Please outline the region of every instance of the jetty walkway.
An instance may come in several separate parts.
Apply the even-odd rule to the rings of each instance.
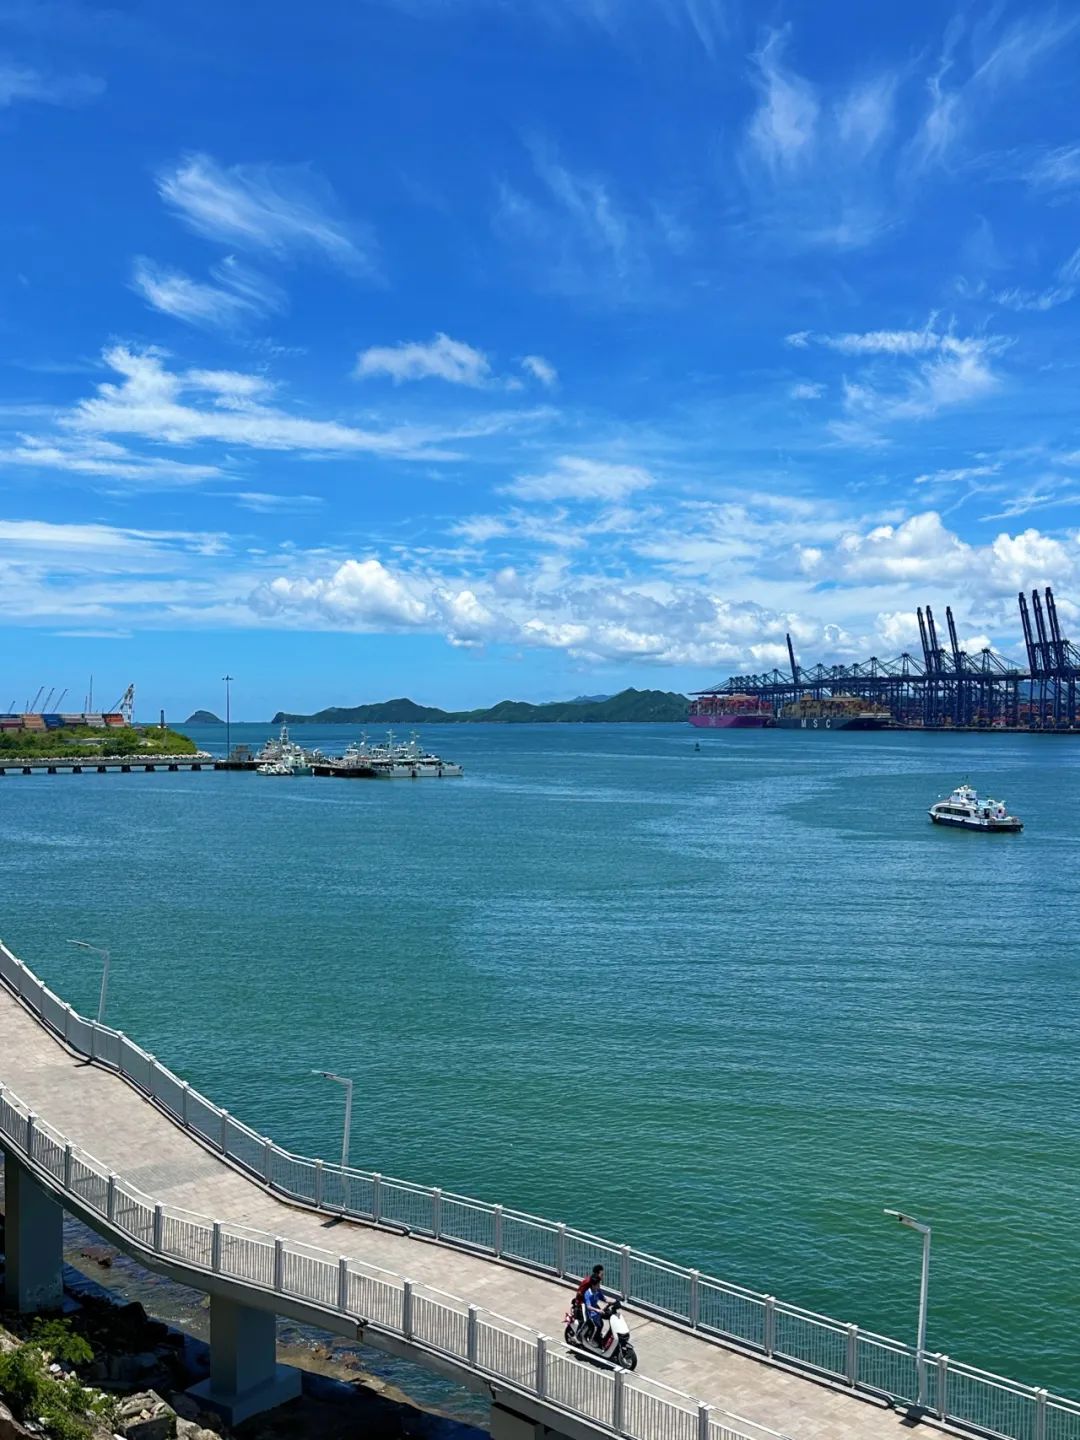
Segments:
[[[543,1430],[580,1440],[613,1435],[632,1440],[887,1440],[937,1428],[1027,1440],[1080,1440],[1080,1405],[934,1356],[925,1363],[923,1408],[908,1412],[918,1386],[918,1359],[909,1347],[531,1216],[442,1192],[291,1155],[215,1106],[125,1036],[77,1015],[0,944],[0,1147],[5,1153],[8,1300],[22,1310],[51,1308],[61,1300],[62,1210],[70,1211],[147,1266],[209,1293],[211,1300],[211,1376],[198,1391],[234,1421],[296,1395],[299,1377],[275,1364],[274,1316],[287,1315],[389,1350],[491,1396],[495,1440],[531,1440]],[[596,1261],[605,1263],[609,1289],[624,1293],[641,1368],[632,1375],[574,1357],[560,1338],[570,1285]]]

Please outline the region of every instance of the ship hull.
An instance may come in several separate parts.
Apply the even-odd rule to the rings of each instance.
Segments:
[[[719,714],[691,714],[688,723],[697,728],[763,728],[772,723],[770,717],[761,715]]]
[[[849,730],[883,730],[889,727],[890,721],[881,719],[860,717],[790,717],[780,716],[776,722],[778,727],[791,729],[832,731]]]

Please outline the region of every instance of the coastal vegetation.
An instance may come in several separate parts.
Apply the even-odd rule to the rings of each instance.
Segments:
[[[552,723],[685,722],[688,716],[689,700],[681,693],[629,688],[613,696],[538,704],[506,700],[488,708],[453,712],[418,704],[407,698],[351,707],[330,707],[308,715],[279,711],[271,723],[365,724],[398,723]]]
[[[67,1321],[57,1319],[35,1320],[28,1339],[21,1343],[13,1336],[5,1335],[0,1355],[0,1396],[17,1420],[35,1423],[53,1440],[89,1440],[97,1433],[111,1434],[116,1408],[114,1400],[100,1391],[83,1386],[74,1370],[87,1365],[94,1359],[94,1351],[85,1338],[73,1331]]]
[[[83,727],[64,727],[41,730],[0,730],[0,757],[66,757],[83,756],[87,758],[193,754],[198,748],[195,742],[173,730],[154,727],[123,726],[112,729],[90,729]]]

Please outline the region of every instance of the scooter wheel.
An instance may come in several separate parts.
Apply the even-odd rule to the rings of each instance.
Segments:
[[[638,1359],[636,1353],[632,1344],[628,1343],[623,1348],[621,1354],[621,1360],[626,1369],[633,1371],[637,1368]]]
[[[569,1345],[574,1345],[577,1339],[575,1327],[568,1324],[565,1329],[564,1334],[564,1340]]]

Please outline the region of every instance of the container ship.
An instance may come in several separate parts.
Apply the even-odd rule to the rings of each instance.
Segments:
[[[891,710],[855,696],[841,695],[822,699],[805,697],[783,708],[776,722],[779,727],[815,730],[878,730],[888,728],[892,723]]]
[[[688,716],[690,724],[699,728],[764,728],[775,723],[773,709],[766,701],[752,695],[705,693],[697,696],[691,703]]]

